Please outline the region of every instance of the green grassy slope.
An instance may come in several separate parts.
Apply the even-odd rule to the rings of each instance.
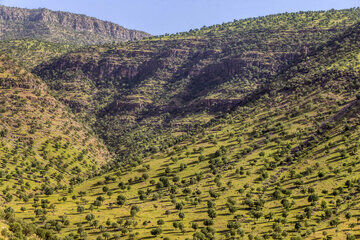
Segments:
[[[30,39],[22,39],[20,40],[0,41],[0,53],[8,55],[11,58],[19,62],[24,68],[31,69],[45,61],[48,61],[54,57],[58,57],[70,51],[75,49],[75,47],[71,45],[48,42],[38,40]]]
[[[109,173],[89,179],[70,190],[60,191],[50,196],[41,195],[27,202],[15,197],[8,205],[15,211],[8,210],[5,219],[15,217],[44,228],[37,231],[40,236],[48,231],[48,239],[56,239],[55,235],[68,239],[88,238],[93,239],[295,239],[356,239],[359,235],[359,154],[359,79],[360,27],[357,23],[283,68],[258,86],[258,90],[246,95],[232,112],[199,129],[197,133],[168,146],[156,144],[152,145],[152,151],[140,161],[120,167]],[[14,233],[25,234],[15,228]]]

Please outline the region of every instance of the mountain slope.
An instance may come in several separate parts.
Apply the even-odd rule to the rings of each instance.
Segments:
[[[150,35],[140,31],[130,30],[113,23],[99,20],[88,16],[63,12],[57,12],[46,9],[28,9],[0,6],[0,40],[8,40],[28,38],[53,42],[70,44],[79,46],[79,45],[102,44],[112,42],[132,41],[137,39],[141,39]]]
[[[358,217],[360,213],[359,196],[359,133],[359,78],[360,25],[356,24],[295,61],[261,85],[257,96],[250,101],[244,101],[230,114],[218,119],[188,138],[170,147],[155,145],[160,151],[151,154],[140,162],[120,167],[104,175],[93,178],[76,186],[70,196],[67,191],[60,192],[51,197],[40,197],[56,205],[52,215],[34,214],[40,207],[16,199],[14,204],[15,216],[24,219],[35,217],[34,222],[48,231],[50,236],[57,235],[66,239],[88,238],[93,239],[196,239],[355,239],[359,230]],[[21,212],[21,206],[31,211]]]
[[[0,156],[2,167],[1,173],[2,185],[7,190],[13,183],[23,190],[17,193],[16,197],[27,199],[28,195],[41,194],[63,188],[74,184],[98,173],[101,167],[111,160],[111,156],[105,147],[84,124],[79,123],[64,105],[48,94],[48,89],[42,80],[16,65],[16,63],[5,56],[1,56],[0,67]],[[4,190],[1,201],[7,201],[7,191]],[[27,184],[25,190],[23,184]]]
[[[352,240],[358,238],[360,209],[359,200],[360,94],[360,16],[359,8],[339,11],[287,13],[237,21],[177,34],[156,37],[134,42],[89,46],[69,52],[70,45],[28,39],[2,42],[0,49],[34,71],[29,72],[4,56],[0,60],[0,203],[3,210],[0,215],[1,236],[10,239],[40,238],[49,240],[94,239],[249,239],[343,239]],[[107,147],[117,157],[112,159]]]
[[[34,72],[48,84],[57,98],[64,102],[87,121],[114,151],[121,153],[125,150],[133,153],[144,147],[150,149],[152,144],[162,140],[153,137],[159,133],[172,136],[187,132],[195,127],[208,121],[220,110],[228,110],[240,103],[263,84],[300,57],[309,53],[360,20],[359,8],[341,11],[313,12],[283,14],[251,19],[247,19],[201,29],[175,35],[156,37],[141,41],[122,44],[90,47],[79,50],[54,59],[37,67]]]
[[[48,61],[54,57],[58,57],[75,49],[77,47],[67,44],[54,43],[32,39],[19,39],[21,40],[16,40],[0,41],[0,53],[8,56],[12,59],[16,61],[23,67],[30,70],[45,61]]]

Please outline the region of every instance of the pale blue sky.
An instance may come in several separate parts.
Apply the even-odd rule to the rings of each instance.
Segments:
[[[155,35],[166,33],[173,33],[215,24],[244,18],[260,16],[277,13],[290,12],[294,12],[302,10],[315,10],[342,9],[360,6],[360,0],[0,0],[0,4],[8,6],[13,6],[31,8],[38,8],[43,7],[55,10],[60,10],[83,14],[114,22],[128,28],[142,30]]]

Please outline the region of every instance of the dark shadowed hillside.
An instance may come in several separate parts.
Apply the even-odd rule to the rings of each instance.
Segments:
[[[112,147],[117,150],[125,145],[127,150],[136,151],[139,142],[143,147],[154,141],[153,134],[162,131],[172,134],[185,133],[196,125],[205,123],[213,117],[216,112],[228,110],[240,103],[263,84],[300,57],[305,55],[340,34],[360,19],[359,9],[340,11],[293,13],[243,20],[175,35],[156,37],[141,41],[121,44],[91,47],[76,51],[41,65],[34,71],[46,81],[57,97],[93,126],[96,132]]]

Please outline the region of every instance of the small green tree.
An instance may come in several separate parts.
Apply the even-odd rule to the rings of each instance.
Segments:
[[[216,218],[217,214],[215,210],[213,208],[209,208],[211,209],[208,209],[207,214],[208,212],[208,216],[212,219]]]
[[[153,236],[157,236],[161,234],[162,233],[162,229],[158,227],[156,228],[152,230],[151,229],[151,233]]]

